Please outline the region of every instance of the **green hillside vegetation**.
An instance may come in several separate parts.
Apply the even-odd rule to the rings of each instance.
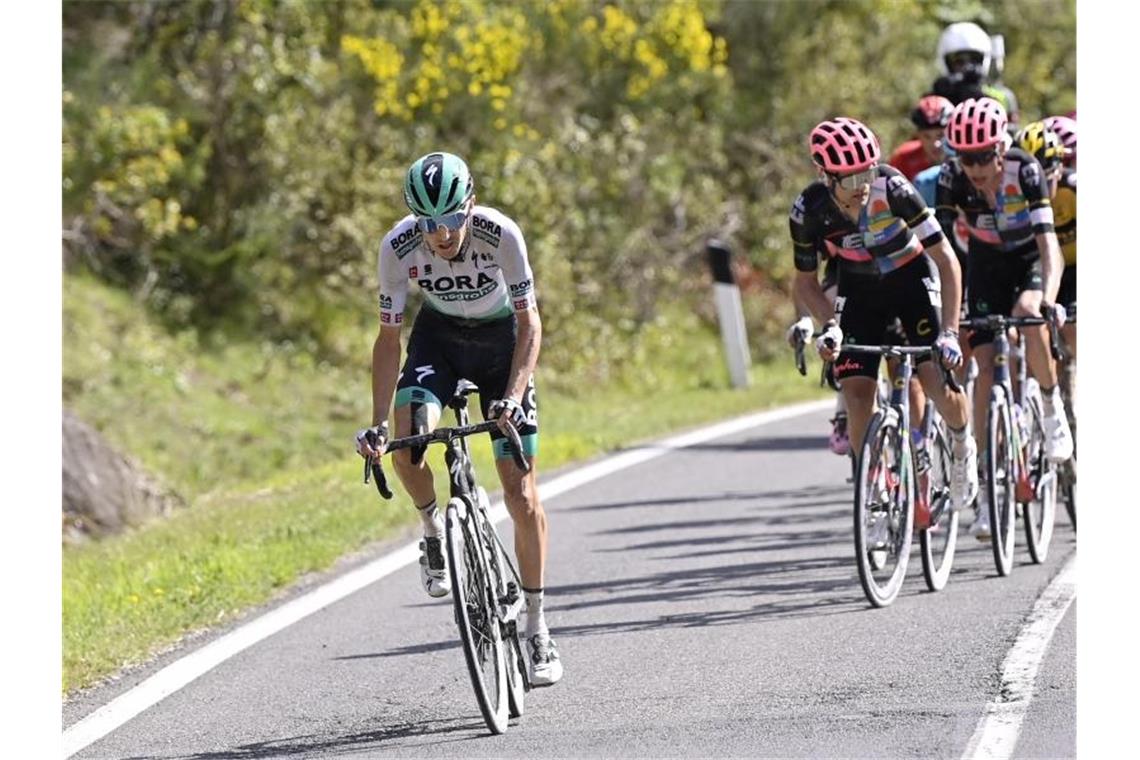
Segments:
[[[939,32],[949,21],[974,20],[1007,38],[1006,82],[1019,97],[1024,121],[1075,107],[1075,5],[1069,0],[982,3],[972,0],[753,2],[722,0],[556,0],[432,2],[256,0],[180,3],[95,1],[63,3],[64,404],[190,503],[171,519],[64,552],[65,690],[83,686],[197,629],[223,621],[410,522],[406,499],[383,504],[362,484],[350,436],[369,419],[369,354],[376,327],[376,248],[383,233],[403,215],[402,175],[414,157],[439,148],[465,156],[474,174],[479,200],[514,217],[526,236],[545,326],[539,377],[543,471],[678,428],[818,393],[815,383],[796,376],[781,334],[794,315],[786,293],[793,270],[786,215],[794,196],[814,177],[803,143],[812,125],[838,113],[866,120],[888,150],[910,136],[906,115],[937,74],[933,58]],[[729,391],[703,257],[705,242],[715,236],[728,242],[741,261],[755,388]],[[486,450],[479,448],[479,471],[492,475]]]

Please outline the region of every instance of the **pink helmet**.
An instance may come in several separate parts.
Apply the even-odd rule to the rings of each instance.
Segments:
[[[1056,133],[1064,146],[1069,152],[1067,160],[1075,159],[1077,146],[1077,124],[1074,119],[1064,116],[1052,116],[1044,119],[1045,126]]]
[[[946,129],[949,144],[955,151],[978,151],[1001,144],[1006,135],[1008,120],[1005,110],[999,102],[987,97],[976,99],[970,98],[958,104],[951,115]]]
[[[809,136],[809,147],[812,159],[815,163],[829,173],[838,174],[846,174],[863,170],[879,162],[881,153],[878,141],[870,129],[857,120],[844,117],[838,117],[834,119],[822,122],[814,127]]]
[[[945,128],[954,107],[951,101],[944,97],[936,95],[928,95],[921,98],[912,112],[910,117],[913,124],[919,129]]]

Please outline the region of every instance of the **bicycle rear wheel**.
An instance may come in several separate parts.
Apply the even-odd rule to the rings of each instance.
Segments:
[[[915,487],[909,439],[900,433],[897,423],[882,410],[871,418],[858,460],[855,490],[854,517],[855,554],[861,584],[868,601],[875,607],[889,606],[898,595],[905,577],[911,546]]]
[[[506,662],[506,649],[502,638],[495,594],[485,546],[477,527],[478,514],[469,511],[465,501],[452,497],[446,511],[446,543],[455,615],[470,676],[480,710],[490,731],[495,734],[503,733],[508,723],[508,686]]]
[[[959,512],[953,508],[950,497],[951,457],[950,445],[943,420],[936,416],[932,428],[932,435],[927,444],[930,461],[930,468],[926,475],[929,490],[930,526],[919,532],[924,578],[930,591],[938,591],[945,587],[951,571],[955,554],[958,530]],[[919,476],[919,487],[923,486],[923,476]]]
[[[1034,384],[1027,395],[1027,413],[1029,417],[1029,435],[1026,444],[1026,462],[1030,482],[1034,490],[1033,498],[1022,505],[1025,522],[1027,547],[1034,563],[1041,564],[1047,557],[1054,526],[1058,486],[1057,465],[1045,456],[1045,428],[1040,393]]]
[[[987,421],[987,431],[988,441],[986,457],[992,552],[999,576],[1005,577],[1012,571],[1016,504],[1014,498],[1016,475],[1014,440],[1009,404],[1002,386],[995,386],[992,391]]]

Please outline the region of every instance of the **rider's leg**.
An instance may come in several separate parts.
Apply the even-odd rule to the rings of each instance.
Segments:
[[[496,460],[496,466],[503,489],[504,501],[514,524],[515,548],[520,574],[524,588],[537,591],[544,588],[544,572],[547,547],[547,519],[537,491],[534,458],[527,457],[531,464],[531,471],[525,474],[519,469],[512,458],[501,458]]]
[[[412,464],[412,451],[408,449],[399,449],[392,454],[395,469],[401,483],[418,509],[425,524],[425,531],[432,531],[427,535],[438,535],[437,530],[439,525],[430,507],[436,502],[433,474],[425,455],[419,465]],[[413,434],[413,424],[412,403],[395,408],[396,437],[403,437]],[[440,421],[441,409],[437,405],[429,403],[422,405],[428,432],[434,430]],[[429,523],[435,523],[434,529]]]
[[[1023,329],[1029,371],[1039,384],[1042,396],[1047,455],[1054,461],[1064,461],[1071,457],[1073,449],[1072,437],[1057,381],[1057,365],[1051,356],[1047,327],[1042,325]],[[1015,316],[1034,316],[1040,313],[1041,291],[1026,291],[1021,294],[1013,311]]]
[[[1072,419],[1070,424],[1075,424],[1076,414],[1075,410],[1076,400],[1077,333],[1075,324],[1066,324],[1062,330],[1062,334],[1067,350],[1067,357],[1061,369],[1060,380],[1069,407],[1068,411]]]
[[[951,429],[962,430],[966,428],[968,421],[969,411],[966,397],[964,393],[955,392],[945,383],[941,372],[933,361],[924,362],[918,366],[916,373],[923,389],[933,402],[935,407]]]
[[[877,388],[877,384],[875,380],[869,377],[861,376],[850,376],[843,379],[842,384],[842,390],[848,410],[848,431],[853,453],[857,456],[861,448],[866,429],[874,410]]]
[[[978,373],[975,381],[973,402],[973,431],[979,452],[984,452],[987,438],[987,420],[993,376],[992,378],[995,352],[995,345],[991,342],[973,346],[973,354],[978,366]]]

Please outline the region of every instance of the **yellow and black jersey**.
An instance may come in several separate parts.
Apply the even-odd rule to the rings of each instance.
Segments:
[[[1077,171],[1072,169],[1064,169],[1057,191],[1052,200],[1055,230],[1061,247],[1066,267],[1076,265],[1077,229],[1077,200],[1076,196],[1077,182]]]

